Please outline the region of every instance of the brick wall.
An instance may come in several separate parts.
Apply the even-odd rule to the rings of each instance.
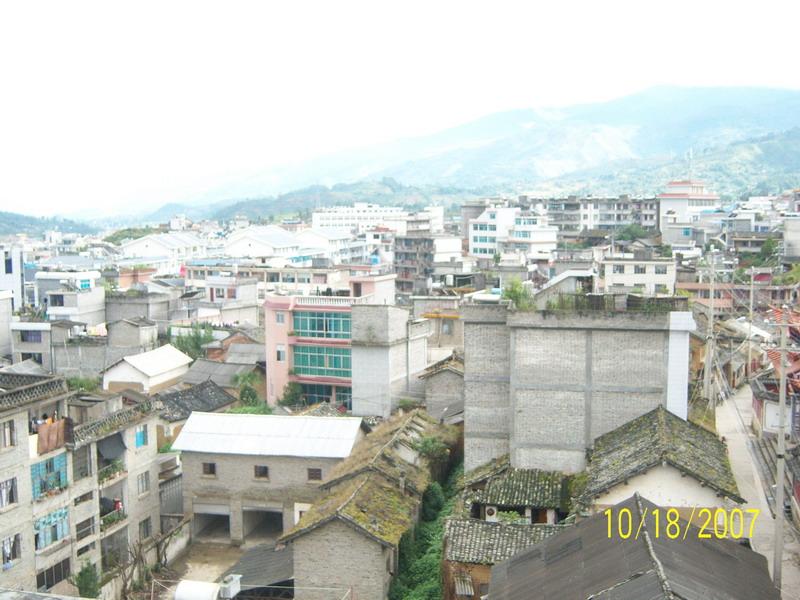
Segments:
[[[392,563],[392,552],[339,520],[333,520],[292,541],[294,551],[295,600],[342,600],[349,587],[353,589],[352,597],[362,600],[381,600],[387,597],[390,575],[387,569],[387,562]],[[308,588],[336,588],[325,590],[314,590]]]

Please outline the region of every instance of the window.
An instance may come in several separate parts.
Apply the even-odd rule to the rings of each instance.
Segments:
[[[655,293],[658,294],[664,294],[664,295],[669,293],[668,288],[668,286],[663,284],[656,284],[655,289]]]
[[[2,508],[18,502],[17,487],[17,481],[15,477],[7,480],[0,482],[0,508]]]
[[[92,474],[91,465],[90,450],[91,446],[87,445],[77,449],[73,450],[72,454],[73,472],[74,480],[79,480]]]
[[[3,422],[0,431],[0,448],[6,448],[16,446],[16,434],[13,420],[10,420]]]
[[[351,410],[352,406],[352,389],[348,387],[337,387],[335,396],[337,404],[342,405],[348,410]]]
[[[37,587],[38,591],[46,591],[50,589],[58,583],[68,578],[70,574],[70,559],[68,558],[59,563],[37,574]]]
[[[228,299],[235,299],[236,297],[236,292],[235,288],[229,288],[227,289],[227,293],[226,295]]]
[[[322,470],[319,468],[308,468],[307,471],[308,481],[322,481]]]
[[[21,355],[21,360],[27,360],[29,359],[41,365],[42,363],[42,353],[30,353],[23,352]]]
[[[216,476],[216,463],[204,462],[202,465],[202,469],[203,475],[210,476]]]
[[[67,487],[67,455],[65,451],[64,453],[31,466],[31,474],[33,498],[36,500],[49,493],[63,489]]]
[[[453,325],[450,319],[443,319],[442,322],[442,327],[441,331],[443,335],[452,335]]]
[[[50,296],[50,306],[55,307],[64,307],[64,298],[63,294],[54,294]]]
[[[146,493],[150,491],[150,482],[149,471],[145,471],[137,476],[137,486],[138,494],[141,495]]]
[[[625,272],[625,265],[620,265],[617,264],[613,265],[613,273],[618,274],[624,274]]]
[[[74,505],[76,506],[84,502],[92,500],[93,496],[93,492],[90,491],[77,497],[74,501]]]
[[[307,404],[315,404],[323,402],[330,402],[332,398],[332,385],[312,384],[300,383],[303,397]]]
[[[279,362],[284,362],[286,359],[286,352],[285,345],[279,344],[277,345],[276,346],[276,360]]]
[[[661,266],[659,265],[655,267],[655,274],[660,275],[666,275],[667,273],[667,266]]]
[[[12,562],[20,557],[21,553],[20,546],[21,545],[20,534],[15,534],[15,535],[5,538],[0,542],[0,546],[2,553],[2,559],[3,569],[10,568]]]
[[[95,548],[95,542],[92,542],[82,547],[77,550],[77,556],[81,556],[87,553]]]
[[[297,335],[303,337],[350,339],[351,335],[351,314],[348,312],[324,312],[300,311],[293,314],[293,328]]]
[[[147,425],[145,424],[136,427],[135,434],[135,444],[136,448],[142,447],[148,444],[148,432]]]
[[[13,270],[13,260],[11,256],[6,256],[4,262],[5,274],[11,274]]]
[[[56,542],[67,538],[69,534],[68,508],[66,507],[55,511],[45,516],[34,521],[35,546],[37,550],[45,548]]]
[[[151,520],[150,517],[143,519],[139,524],[139,540],[144,540],[152,536]]]
[[[646,266],[644,265],[634,265],[634,273],[637,274],[646,274]]]
[[[269,467],[262,465],[254,465],[254,477],[260,479],[269,479]]]
[[[214,294],[216,298],[224,299],[225,295],[225,289],[223,288],[214,288]]]
[[[94,516],[81,522],[76,525],[76,540],[79,541],[86,538],[94,533]]]
[[[295,346],[293,350],[293,369],[299,375],[326,376],[351,378],[351,348],[338,348],[311,346]]]
[[[42,331],[28,331],[24,330],[20,332],[21,342],[34,343],[42,343]]]
[[[285,322],[285,313],[283,312],[276,312],[275,315],[275,322],[279,324],[284,324]]]

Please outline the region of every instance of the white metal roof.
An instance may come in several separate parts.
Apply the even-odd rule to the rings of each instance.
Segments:
[[[126,362],[149,377],[163,373],[187,365],[192,362],[192,358],[183,353],[169,343],[154,350],[134,355],[124,357],[124,361]]]
[[[172,449],[193,452],[267,456],[285,456],[331,458],[345,458],[349,455],[359,435],[361,418],[351,417],[286,416],[193,412],[181,430]]]

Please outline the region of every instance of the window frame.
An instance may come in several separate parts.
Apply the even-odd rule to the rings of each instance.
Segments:
[[[269,466],[265,465],[254,465],[254,478],[260,480],[269,480],[270,478],[269,470]],[[261,472],[263,474],[258,474]]]
[[[206,477],[216,477],[217,475],[216,462],[202,462],[202,475]]]
[[[322,468],[307,468],[307,481],[322,481]]]

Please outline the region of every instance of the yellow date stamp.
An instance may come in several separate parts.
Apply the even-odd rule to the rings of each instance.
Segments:
[[[714,509],[693,507],[689,520],[683,519],[676,508],[663,509],[657,508],[650,510],[646,507],[640,518],[636,519],[629,508],[614,509],[609,508],[602,512],[607,520],[607,538],[617,537],[621,539],[638,539],[644,529],[655,538],[665,537],[669,539],[685,539],[691,533],[700,539],[733,539],[752,538],[756,521],[760,513],[759,509],[747,509],[735,508],[728,510],[720,508]]]

